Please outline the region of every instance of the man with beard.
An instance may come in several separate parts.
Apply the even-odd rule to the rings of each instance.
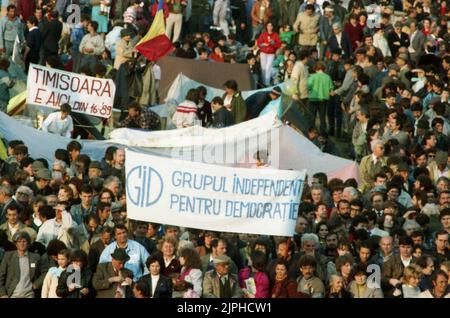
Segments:
[[[349,201],[343,199],[338,202],[337,208],[337,212],[333,215],[331,216],[330,223],[335,223],[336,219],[340,219],[343,223],[344,224],[346,229],[348,230],[350,226],[351,222],[350,215],[350,205]]]
[[[438,199],[439,209],[441,212],[441,224],[442,222],[442,214],[446,209],[447,211],[449,210],[450,206],[450,190],[447,190],[439,192]],[[448,216],[448,211],[447,213]],[[444,227],[445,229],[445,226]]]
[[[325,242],[325,248],[323,251],[323,255],[326,257],[328,261],[333,261],[336,257],[338,241],[338,237],[336,233],[330,232],[326,235]]]

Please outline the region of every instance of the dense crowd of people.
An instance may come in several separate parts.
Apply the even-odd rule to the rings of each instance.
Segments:
[[[165,0],[163,6],[167,35],[175,45],[174,56],[212,63],[242,63],[247,65],[256,89],[285,83],[258,94],[257,98],[243,100],[236,78],[224,83],[225,94],[207,101],[207,88],[203,86],[189,90],[184,100],[170,110],[168,119],[178,128],[188,127],[198,123],[206,127],[223,128],[257,117],[268,104],[281,96],[305,117],[307,137],[324,152],[344,156],[334,141],[343,141],[350,149],[345,155],[359,163],[359,180],[328,179],[324,172],[308,176],[308,184],[303,191],[294,236],[290,238],[260,235],[223,233],[132,220],[127,217],[124,164],[125,149],[109,147],[101,161],[94,161],[84,153],[81,144],[74,140],[64,149],[55,149],[53,161],[32,157],[22,140],[6,140],[7,154],[0,162],[0,297],[85,298],[97,297],[116,298],[191,298],[206,297],[285,298],[449,298],[450,172],[449,168],[450,2],[423,0],[362,1],[270,0]],[[8,70],[11,63],[21,65],[26,73],[31,63],[97,77],[114,79],[117,89],[114,107],[123,111],[117,126],[153,130],[161,126],[161,118],[150,108],[159,102],[158,83],[164,71],[138,54],[134,46],[146,34],[158,7],[158,0],[95,0],[87,1],[37,0],[3,0],[0,24],[0,110],[5,111],[14,79]],[[71,117],[71,105],[66,104],[43,121],[42,130],[69,137],[78,136]],[[71,3],[81,6],[81,19],[74,25],[66,8]]]

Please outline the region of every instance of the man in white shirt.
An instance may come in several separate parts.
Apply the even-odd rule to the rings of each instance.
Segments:
[[[71,110],[71,106],[68,104],[62,104],[60,107],[60,111],[52,113],[45,119],[42,125],[42,130],[48,132],[71,138],[72,133],[74,129],[73,124],[73,120],[70,114]]]

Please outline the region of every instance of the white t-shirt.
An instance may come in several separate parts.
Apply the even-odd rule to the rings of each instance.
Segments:
[[[70,138],[73,130],[74,130],[72,117],[69,114],[65,119],[61,119],[61,112],[54,112],[49,115],[44,121],[42,125],[42,130],[45,131],[63,136]]]

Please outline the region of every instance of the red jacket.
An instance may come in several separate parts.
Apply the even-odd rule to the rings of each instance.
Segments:
[[[169,15],[169,9],[166,3],[164,1],[163,6],[163,11],[164,19],[167,19]],[[155,1],[153,5],[151,7],[151,14],[153,18],[155,17],[157,10],[158,6],[158,2]],[[164,0],[159,0],[162,1]]]
[[[259,37],[257,41],[258,47],[259,47],[261,52],[268,54],[274,54],[281,45],[281,41],[277,33],[275,32],[271,33],[270,36],[267,32],[263,32]],[[267,44],[263,47],[262,44]]]
[[[224,62],[224,58],[222,57],[221,57],[215,53],[214,52],[209,55],[209,59],[216,62]]]
[[[24,21],[25,21],[31,16],[34,14],[35,6],[35,4],[34,0],[18,0],[17,5],[17,14],[18,16],[22,15]]]

